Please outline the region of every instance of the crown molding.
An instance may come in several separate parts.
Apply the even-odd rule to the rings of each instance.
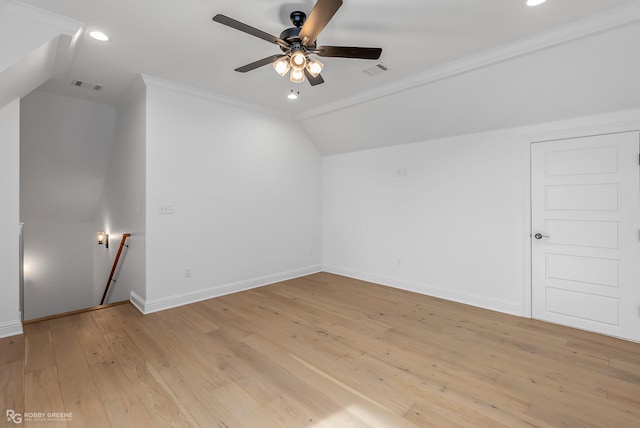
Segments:
[[[630,109],[611,113],[601,114],[591,116],[532,125],[520,128],[519,133],[528,143],[550,141],[554,140],[607,134],[636,131],[640,131],[640,109]]]
[[[85,24],[79,21],[42,9],[26,4],[16,0],[6,0],[2,6],[2,11],[13,15],[53,27],[61,33],[76,39],[78,35],[84,28]]]
[[[436,66],[393,83],[346,98],[294,115],[294,120],[302,121],[361,104],[463,74],[491,65],[598,33],[635,22],[640,20],[640,1],[636,0],[630,3],[579,21],[482,52],[449,62],[440,66]]]
[[[291,120],[293,115],[267,109],[247,102],[240,101],[236,99],[211,91],[168,80],[145,74],[141,74],[142,80],[146,86],[156,87],[199,98],[209,101],[226,104],[234,107],[252,111],[286,120]]]

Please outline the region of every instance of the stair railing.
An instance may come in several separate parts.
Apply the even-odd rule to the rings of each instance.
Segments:
[[[100,305],[103,305],[108,292],[110,286],[112,282],[116,282],[114,277],[120,257],[124,246],[129,247],[125,243],[128,237],[132,235],[129,233],[124,233],[122,237],[118,251],[114,261],[112,269],[108,280],[101,300]]]

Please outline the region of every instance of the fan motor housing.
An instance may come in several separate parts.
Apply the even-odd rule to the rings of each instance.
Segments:
[[[282,46],[281,45],[281,49],[284,53],[290,51],[291,47],[298,45],[302,46],[301,43],[302,42],[299,36],[301,29],[300,27],[292,27],[284,30],[280,35],[280,39],[284,40],[288,42],[290,46],[288,49]],[[316,49],[316,41],[307,43],[304,47],[308,49]]]
[[[280,34],[280,38],[284,40],[289,41],[300,40],[298,36],[301,30],[301,28],[297,27],[293,27],[291,28],[286,29]]]

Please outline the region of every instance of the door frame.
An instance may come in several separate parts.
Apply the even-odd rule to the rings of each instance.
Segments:
[[[522,317],[532,318],[532,295],[533,291],[532,270],[532,231],[531,152],[532,144],[559,140],[625,132],[640,131],[640,110],[630,110],[609,114],[589,117],[526,127],[521,129],[522,142],[521,147],[521,162],[523,178],[523,229],[522,233],[524,269],[523,275],[522,308]]]

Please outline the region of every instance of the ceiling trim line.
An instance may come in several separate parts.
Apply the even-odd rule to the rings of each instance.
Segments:
[[[521,135],[529,143],[533,143],[588,136],[616,133],[631,132],[636,132],[640,131],[640,109],[631,109],[573,119],[565,120],[544,124],[544,127],[539,124],[522,127]]]
[[[21,2],[16,0],[8,0],[3,6],[1,10],[7,13],[53,27],[63,34],[76,38],[79,32],[84,29],[85,24],[79,21],[33,6]]]
[[[226,104],[234,107],[252,111],[286,120],[292,120],[292,115],[272,110],[250,103],[245,102],[208,90],[191,86],[184,84],[145,74],[141,74],[142,80],[146,86],[153,86],[191,96],[209,101]]]
[[[640,20],[640,0],[588,18],[536,35],[532,36],[473,55],[449,62],[440,66],[433,67],[396,82],[346,98],[294,115],[294,120],[303,121],[412,89],[430,84],[511,59],[612,29],[635,22]]]

